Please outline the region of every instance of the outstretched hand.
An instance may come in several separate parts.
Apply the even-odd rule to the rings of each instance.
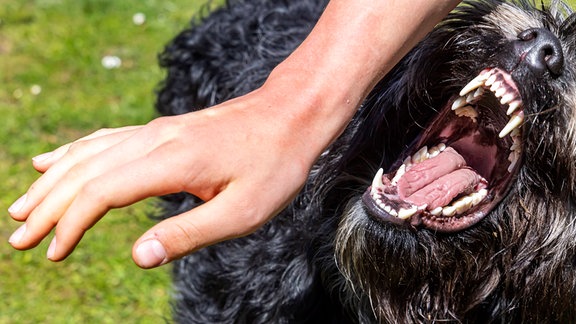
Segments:
[[[48,259],[55,261],[62,260],[71,253],[86,231],[111,209],[126,206],[149,197],[184,191],[195,195],[208,202],[197,208],[159,223],[139,238],[133,249],[133,258],[140,267],[149,268],[161,265],[216,242],[245,235],[255,230],[285,206],[297,193],[318,153],[318,149],[310,149],[310,141],[305,134],[294,134],[296,120],[290,120],[290,116],[278,116],[283,107],[268,108],[264,102],[276,102],[267,96],[253,93],[216,107],[180,116],[159,118],[144,126],[102,130],[33,159],[33,166],[43,174],[8,211],[16,221],[26,221],[12,236],[9,241],[17,249],[33,248],[55,228],[55,236],[47,252]]]
[[[210,244],[247,234],[255,230],[289,203],[304,182],[313,163],[327,145],[341,132],[371,88],[402,56],[457,4],[459,0],[403,2],[360,0],[330,1],[324,13],[307,39],[283,62],[277,66],[261,88],[247,95],[208,109],[180,116],[160,118],[144,126],[100,131],[34,159],[34,167],[43,174],[8,211],[15,220],[26,222],[8,240],[17,249],[33,248],[56,227],[55,236],[48,250],[48,259],[58,261],[70,254],[85,232],[110,209],[128,205],[148,197],[186,191],[207,202],[190,211],[168,219],[154,226],[137,241],[133,249],[133,258],[139,266],[149,268],[164,264]],[[392,15],[383,20],[380,13],[408,12],[412,15]]]

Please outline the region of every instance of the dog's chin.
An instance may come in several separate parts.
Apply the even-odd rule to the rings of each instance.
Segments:
[[[416,229],[423,228],[439,232],[455,232],[465,230],[482,220],[503,198],[512,184],[522,160],[521,129],[524,118],[523,103],[516,84],[509,73],[499,68],[486,68],[464,86],[458,94],[454,94],[448,102],[441,105],[437,114],[414,142],[385,173],[381,168],[362,197],[364,209],[374,219],[380,222],[391,223]]]

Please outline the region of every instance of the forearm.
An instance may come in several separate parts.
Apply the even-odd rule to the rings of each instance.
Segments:
[[[317,138],[325,145],[332,141],[343,129],[369,91],[388,71],[452,9],[461,1],[454,0],[433,1],[429,0],[404,1],[374,0],[332,0],[312,32],[299,48],[273,71],[268,83],[279,85],[288,84],[297,89],[302,101],[301,110],[292,112],[299,120],[300,125],[317,125],[323,129],[315,133],[316,137],[324,134],[325,138]]]

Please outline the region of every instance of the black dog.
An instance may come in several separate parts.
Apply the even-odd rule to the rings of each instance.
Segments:
[[[206,248],[175,263],[175,319],[181,322],[214,323],[316,323],[371,322],[394,323],[431,322],[576,322],[576,224],[573,209],[576,201],[576,16],[564,3],[556,2],[545,8],[528,1],[479,0],[462,3],[376,86],[344,133],[319,159],[306,185],[293,204],[255,234]],[[324,8],[325,0],[233,0],[176,37],[161,56],[161,63],[169,73],[159,92],[157,107],[162,114],[173,115],[207,107],[250,91],[262,84],[269,72],[303,40]],[[165,197],[167,216],[181,212],[199,203],[194,197],[181,194]]]

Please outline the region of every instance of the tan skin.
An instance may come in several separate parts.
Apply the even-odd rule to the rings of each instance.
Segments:
[[[262,87],[244,96],[204,110],[179,116],[158,118],[146,125],[102,130],[33,159],[33,167],[43,174],[8,211],[14,219],[25,223],[9,239],[14,248],[22,250],[33,248],[56,227],[55,236],[48,250],[48,259],[55,261],[63,260],[71,253],[85,232],[111,209],[126,206],[149,197],[184,191],[194,194],[208,202],[197,208],[159,223],[142,235],[134,244],[133,259],[141,268],[151,268],[167,263],[211,244],[252,233],[276,214],[293,199],[303,184],[313,163],[325,148],[341,133],[370,89],[419,40],[459,2],[454,0],[433,1],[429,0],[332,0],[311,34],[299,48],[273,71]]]

